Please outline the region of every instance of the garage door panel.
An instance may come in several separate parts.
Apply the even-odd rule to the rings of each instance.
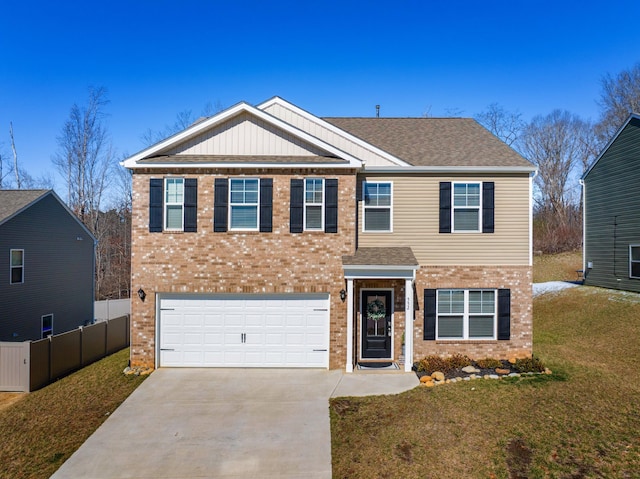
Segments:
[[[182,298],[160,296],[161,309],[159,323],[160,366],[267,367],[328,367],[329,325],[329,295],[288,294],[284,295],[212,295],[200,297],[189,295]]]

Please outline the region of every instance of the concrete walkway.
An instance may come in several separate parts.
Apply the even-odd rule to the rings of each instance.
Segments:
[[[418,385],[418,379],[414,373],[360,372],[347,375],[340,371],[235,369],[159,369],[153,373],[63,465],[52,477],[56,479],[177,478],[331,478],[331,442],[328,403],[329,397],[393,394],[408,390]]]

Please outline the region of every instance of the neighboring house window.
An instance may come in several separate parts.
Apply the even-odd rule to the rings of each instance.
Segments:
[[[149,232],[175,231],[197,232],[197,178],[179,178],[169,177],[164,179],[160,178],[150,178],[149,205]]]
[[[495,290],[439,290],[437,297],[437,339],[495,339],[496,315],[496,309]]]
[[[24,250],[20,249],[11,249],[10,252],[10,284],[20,284],[24,282]]]
[[[230,229],[235,230],[258,230],[259,216],[259,179],[230,179],[230,198],[229,203]]]
[[[363,231],[368,232],[390,232],[392,229],[392,183],[388,182],[363,182],[363,194],[364,212]]]
[[[50,314],[42,316],[42,322],[41,337],[44,338],[51,336],[52,336],[53,332],[53,314]]]
[[[510,289],[456,289],[424,289],[424,340],[510,340],[511,302]]]
[[[453,183],[453,208],[452,210],[453,232],[480,232],[480,208],[481,206],[480,183]]]
[[[494,182],[440,182],[440,208],[439,233],[494,233]]]
[[[304,217],[305,230],[324,230],[324,180],[317,178],[307,178],[305,181]]]
[[[630,245],[629,250],[629,274],[630,278],[640,279],[640,245]]]
[[[184,196],[184,178],[165,178],[165,230],[183,230],[183,216]]]

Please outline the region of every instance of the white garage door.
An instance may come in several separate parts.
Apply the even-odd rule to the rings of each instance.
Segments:
[[[284,294],[273,295],[160,295],[159,342],[159,365],[167,367],[308,367],[329,368],[329,294]]]

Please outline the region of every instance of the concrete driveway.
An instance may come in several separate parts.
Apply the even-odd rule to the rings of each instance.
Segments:
[[[159,369],[154,372],[111,416],[52,477],[56,479],[71,478],[104,479],[127,478],[322,478],[331,479],[331,452],[328,398],[332,396],[398,393],[418,385],[416,374],[345,374],[340,371],[313,370],[209,369]]]

